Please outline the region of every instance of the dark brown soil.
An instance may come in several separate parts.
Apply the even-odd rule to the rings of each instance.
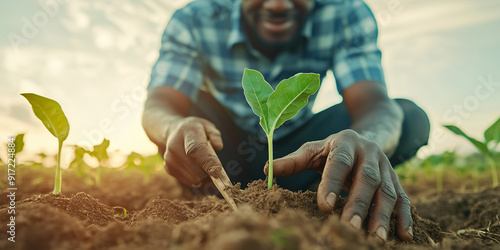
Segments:
[[[195,197],[176,184],[174,180],[162,173],[153,176],[149,182],[143,182],[141,174],[127,175],[120,173],[104,177],[101,186],[87,185],[71,174],[64,176],[63,195],[46,194],[50,191],[50,176],[33,186],[33,179],[44,175],[27,173],[21,175],[18,187],[16,210],[16,243],[6,241],[6,230],[1,231],[0,249],[221,249],[382,249],[366,240],[366,234],[355,230],[339,221],[339,214],[346,200],[341,197],[332,213],[325,213],[317,208],[315,192],[293,192],[274,186],[272,190],[267,190],[264,181],[257,181],[241,191],[238,186],[230,190],[240,209],[234,213],[223,200],[213,196]],[[414,241],[410,244],[399,241],[393,230],[396,222],[393,217],[387,249],[428,249],[432,247],[443,249],[500,249],[500,188],[483,190],[479,193],[444,193],[440,195],[432,195],[416,203],[413,210],[414,226]],[[0,217],[3,225],[8,219],[6,194],[4,190],[0,199]],[[123,208],[127,210],[126,217]]]
[[[441,194],[435,194],[427,197],[427,199],[416,204],[419,213],[423,216],[439,223],[444,232],[448,231],[455,232],[464,238],[472,238],[481,239],[483,246],[500,246],[500,187],[496,188],[489,188],[479,192],[463,193],[448,191]]]

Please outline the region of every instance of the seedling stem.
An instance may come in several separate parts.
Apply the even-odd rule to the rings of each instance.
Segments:
[[[491,169],[493,183],[493,187],[497,187],[499,184],[498,180],[498,176],[496,168],[496,165],[491,155],[488,159]]]
[[[55,182],[54,187],[53,194],[59,194],[61,191],[61,186],[62,174],[60,165],[61,157],[61,151],[63,143],[61,140],[58,140],[59,144],[58,147],[57,162],[55,178]]]
[[[272,130],[268,136],[269,154],[269,159],[268,184],[268,188],[269,190],[272,189],[273,179],[273,133]]]

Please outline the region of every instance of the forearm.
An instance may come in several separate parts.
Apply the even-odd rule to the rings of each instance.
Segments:
[[[142,119],[143,128],[151,141],[158,145],[160,144],[164,145],[166,141],[166,133],[171,122],[176,119],[179,119],[181,116],[169,111],[165,110],[159,102],[155,100],[148,100],[146,103],[145,108]]]
[[[174,121],[181,119],[187,116],[190,108],[189,104],[181,94],[170,89],[164,88],[166,89],[160,89],[149,95],[146,101],[142,119],[142,124],[145,131],[150,140],[158,146],[161,153],[165,150],[165,146],[167,137],[167,131],[172,130],[171,126],[175,126]]]
[[[387,99],[378,102],[357,117],[353,118],[353,122],[351,128],[366,138],[377,143],[381,148],[385,154],[389,157],[393,154],[398,144],[401,133],[404,116],[403,112],[399,105],[393,99]]]

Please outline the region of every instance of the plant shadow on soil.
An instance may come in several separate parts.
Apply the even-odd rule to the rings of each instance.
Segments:
[[[447,249],[500,249],[500,188],[484,190],[478,193],[455,193],[449,192],[429,196],[425,202],[418,202],[412,211],[414,223],[414,239],[412,243],[401,242],[394,233],[396,222],[393,214],[388,243],[383,247],[377,246],[366,240],[366,235],[339,221],[339,215],[347,199],[340,197],[333,212],[325,213],[316,206],[316,192],[293,192],[274,186],[272,190],[267,190],[265,181],[255,181],[241,191],[238,184],[230,190],[240,210],[233,213],[225,201],[214,196],[194,197],[177,186],[173,180],[159,174],[146,183],[136,176],[108,176],[103,178],[102,186],[85,186],[74,176],[65,176],[66,195],[40,194],[40,190],[51,191],[48,181],[33,186],[29,180],[35,177],[26,172],[18,189],[22,191],[17,198],[16,209],[16,243],[0,240],[0,249],[233,249],[426,249],[432,248]],[[0,219],[8,221],[6,191],[3,191],[0,204]],[[1,237],[8,238],[4,230]],[[127,209],[126,217],[123,208]]]

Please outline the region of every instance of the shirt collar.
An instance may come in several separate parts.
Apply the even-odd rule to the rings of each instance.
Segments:
[[[246,35],[241,24],[241,0],[236,0],[233,2],[233,6],[231,14],[231,27],[227,43],[227,48],[230,49],[235,45],[240,43],[244,43],[246,40]],[[312,14],[314,13],[309,13],[309,15],[305,21],[301,31],[303,37],[307,39],[311,38],[312,32],[312,25],[313,27]]]

